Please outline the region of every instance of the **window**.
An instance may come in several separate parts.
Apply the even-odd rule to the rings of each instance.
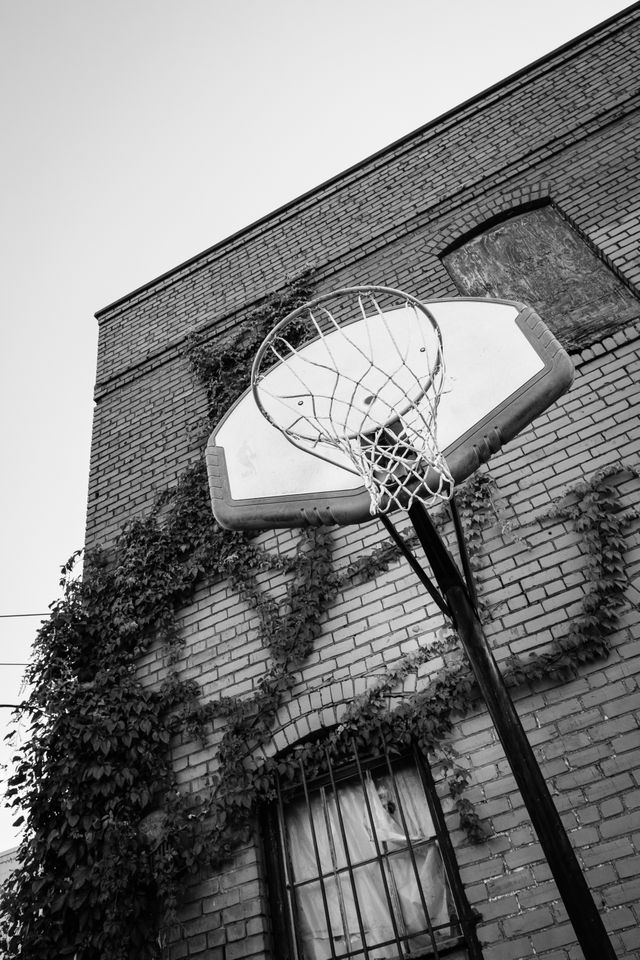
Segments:
[[[367,766],[355,754],[353,764],[309,783],[301,773],[302,787],[280,789],[279,800],[271,816],[268,831],[272,853],[277,858],[275,912],[281,928],[280,935],[287,937],[289,953],[278,953],[296,960],[338,960],[348,958],[387,960],[394,958],[436,958],[447,954],[479,960],[481,953],[475,936],[474,919],[462,887],[430,772],[417,754],[409,761],[392,760],[388,755]]]
[[[640,308],[638,300],[562,215],[553,206],[545,206],[514,215],[486,229],[445,254],[442,261],[463,296],[484,296],[520,300],[534,308],[564,345],[570,348],[582,347],[637,318]]]

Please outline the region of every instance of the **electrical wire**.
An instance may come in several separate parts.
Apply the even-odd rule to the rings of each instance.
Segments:
[[[46,613],[27,613],[5,614],[0,614],[0,618],[10,618],[33,617],[47,617],[51,615],[49,611]]]

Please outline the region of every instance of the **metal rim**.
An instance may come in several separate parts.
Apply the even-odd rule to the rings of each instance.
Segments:
[[[428,320],[437,338],[438,344],[438,357],[432,375],[432,380],[438,374],[442,361],[442,335],[435,317],[424,303],[416,297],[396,288],[377,285],[360,285],[356,286],[339,288],[329,293],[320,296],[301,305],[277,322],[262,342],[254,358],[251,371],[251,389],[256,404],[264,418],[297,445],[288,434],[269,414],[261,402],[258,387],[261,379],[260,366],[267,351],[280,330],[297,317],[319,305],[344,295],[353,295],[382,293],[398,297],[422,313]],[[318,337],[308,343],[313,343]]]

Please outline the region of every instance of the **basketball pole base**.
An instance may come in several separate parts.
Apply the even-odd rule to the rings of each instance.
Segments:
[[[451,617],[471,665],[475,677],[492,719],[533,825],[586,960],[616,960],[616,955],[563,825],[505,683],[489,646],[476,611],[460,573],[422,504],[414,503],[408,513],[439,587],[451,613]]]

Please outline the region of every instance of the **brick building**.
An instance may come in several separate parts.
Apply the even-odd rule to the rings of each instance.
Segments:
[[[212,344],[311,264],[315,293],[358,283],[385,284],[422,296],[485,295],[523,300],[535,307],[570,353],[577,369],[573,389],[483,469],[493,491],[481,530],[478,577],[488,635],[498,659],[543,654],[581,617],[590,590],[584,528],[550,509],[554,501],[605,472],[624,510],[638,504],[640,280],[639,118],[640,6],[635,6],[98,313],[100,331],[87,536],[88,545],[112,543],[126,521],[149,510],[156,496],[202,456],[201,425],[207,414],[206,396],[185,359],[185,343],[195,330]],[[630,515],[624,529],[625,601],[609,640],[609,656],[588,659],[568,682],[544,678],[514,687],[515,702],[620,960],[640,957],[640,638],[640,544],[637,521]],[[455,722],[450,744],[470,772],[467,795],[491,835],[479,845],[468,842],[439,765],[424,765],[420,787],[408,785],[418,767],[393,767],[409,804],[419,788],[440,798],[430,808],[441,848],[450,837],[454,864],[445,858],[449,908],[459,919],[438,938],[443,953],[497,960],[537,957],[565,960],[582,956],[488,715],[479,705]],[[279,712],[264,754],[285,756],[298,743],[344,722],[352,702],[443,634],[444,620],[404,562],[395,558],[374,580],[345,584],[322,617],[322,630]],[[295,825],[284,812],[266,838],[264,829],[237,851],[219,875],[201,878],[189,888],[172,956],[212,958],[295,956],[291,928],[298,925],[298,950],[317,958],[335,955],[308,899],[322,901],[320,885],[287,900],[282,866],[270,861],[268,846],[284,848],[294,875],[304,876]],[[257,617],[227,579],[204,583],[180,616],[185,644],[178,667],[181,677],[198,681],[204,698],[252,695],[271,660],[257,640]],[[184,789],[198,792],[215,771],[215,747],[223,728],[214,726],[207,748],[187,738],[174,746],[175,765]],[[332,531],[336,571],[387,540],[384,528],[375,523]],[[353,892],[324,906],[338,928],[333,949],[343,956],[355,900]],[[394,693],[408,698],[433,680],[443,660],[428,660],[399,678]],[[151,685],[166,673],[166,652],[158,645],[139,666]],[[258,538],[269,551],[292,552],[299,534],[283,531]],[[362,917],[351,949],[375,912],[373,893],[360,891]],[[408,933],[390,934],[422,956],[435,954]],[[282,593],[283,573],[263,574],[263,589]],[[443,881],[442,866],[424,882],[423,903]],[[307,803],[328,817],[326,795],[320,787]],[[457,936],[475,928],[478,948]],[[402,884],[386,897],[406,904]],[[341,795],[346,806],[351,781],[347,779]]]

